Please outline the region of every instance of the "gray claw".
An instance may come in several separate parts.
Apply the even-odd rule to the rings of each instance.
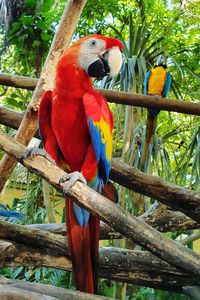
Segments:
[[[29,147],[31,148],[26,148],[26,150],[21,154],[20,159],[21,160],[28,158],[32,158],[37,155],[38,155],[42,156],[55,165],[56,164],[55,162],[44,149],[42,149],[35,147]]]
[[[158,101],[161,97],[159,95],[155,94],[154,93],[154,96]]]
[[[83,177],[82,173],[81,173],[77,171],[73,172],[68,174],[69,173],[67,173],[60,178],[59,183],[65,183],[64,188],[63,186],[63,191],[64,195],[66,195],[74,184],[78,181],[80,181],[85,184],[87,184],[87,182],[85,178]]]

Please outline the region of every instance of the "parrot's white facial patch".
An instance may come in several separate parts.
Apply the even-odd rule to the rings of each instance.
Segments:
[[[87,40],[81,45],[79,63],[80,67],[86,71],[87,73],[88,66],[92,63],[100,58],[103,52],[105,52],[104,48],[105,50],[106,45],[105,41],[96,39],[97,38],[92,38]]]
[[[117,75],[121,68],[122,64],[122,56],[121,52],[118,47],[114,47],[109,50],[108,59],[108,64],[110,68],[110,76],[114,77],[115,76]]]
[[[108,75],[112,76],[116,76],[120,69],[122,64],[122,55],[120,51],[119,47],[115,46],[110,49],[106,48],[106,41],[93,37],[84,41],[82,44],[80,49],[79,62],[80,67],[91,77],[101,78]]]

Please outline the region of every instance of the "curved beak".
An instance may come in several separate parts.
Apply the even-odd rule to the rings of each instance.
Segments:
[[[103,77],[107,75],[114,76],[116,76],[119,71],[120,71],[122,63],[122,55],[120,49],[119,51],[119,47],[116,46],[109,49],[100,56],[100,58],[95,61],[91,64],[89,66],[87,72],[89,76],[99,78]]]

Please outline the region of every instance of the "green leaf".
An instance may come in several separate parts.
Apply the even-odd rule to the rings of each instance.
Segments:
[[[40,36],[41,36],[42,40],[45,41],[49,41],[51,38],[51,36],[45,32],[43,31]]]

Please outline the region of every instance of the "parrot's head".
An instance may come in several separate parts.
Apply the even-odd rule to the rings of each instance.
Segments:
[[[82,69],[91,77],[99,78],[108,75],[112,76],[116,76],[120,70],[122,63],[122,43],[118,39],[106,37],[98,34],[93,34],[80,39],[71,46],[65,53],[70,57],[71,63],[77,64]]]
[[[156,60],[155,66],[162,66],[167,67],[167,58],[162,54],[158,56]]]

